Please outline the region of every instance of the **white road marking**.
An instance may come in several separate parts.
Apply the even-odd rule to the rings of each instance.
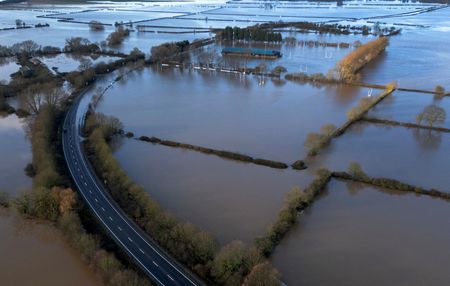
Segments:
[[[94,198],[95,202],[97,202],[98,204],[98,202],[97,198]]]
[[[167,277],[171,279],[173,281],[175,280],[168,274],[167,273]]]
[[[101,208],[104,213],[105,211],[105,210],[102,206]]]
[[[89,190],[89,193],[92,194],[92,192],[93,191]]]
[[[157,267],[159,267],[159,265],[154,261],[151,262]]]
[[[145,254],[145,252],[141,249],[139,247],[139,251],[143,254]]]
[[[113,220],[111,216],[110,215],[109,218],[112,222]]]
[[[120,227],[118,227],[119,231],[122,231],[122,228]]]
[[[129,236],[128,239],[130,242],[134,242],[133,241]]]
[[[88,183],[84,182],[85,186],[87,186],[87,184]]]

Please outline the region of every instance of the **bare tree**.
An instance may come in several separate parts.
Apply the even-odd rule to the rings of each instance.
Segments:
[[[423,111],[416,116],[416,121],[419,125],[423,122],[424,122],[430,127],[432,127],[437,124],[440,125],[444,123],[446,118],[446,113],[444,109],[435,105],[430,105],[425,107]]]
[[[54,107],[58,107],[63,99],[67,96],[66,92],[62,89],[53,85],[49,84],[36,84],[25,89],[19,96],[19,100],[21,105],[23,109],[34,115],[38,114],[42,107],[46,105]]]

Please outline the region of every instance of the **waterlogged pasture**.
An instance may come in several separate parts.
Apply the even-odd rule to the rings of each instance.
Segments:
[[[308,133],[319,130],[321,126],[332,122],[338,126],[347,120],[345,113],[362,97],[367,96],[367,90],[353,87],[315,87],[265,78],[203,72],[166,68],[161,71],[146,69],[127,78],[108,90],[98,108],[99,112],[118,117],[124,123],[126,131],[132,131],[138,136],[145,135],[212,148],[238,152],[261,158],[283,161],[289,164],[307,155],[303,144]]]
[[[15,59],[16,58],[0,58],[0,82],[8,84],[11,78],[10,75],[18,71],[20,67],[20,66],[16,64]]]
[[[223,244],[230,242],[237,239],[251,244],[256,236],[263,234],[267,226],[272,222],[283,203],[284,195],[294,186],[306,186],[311,182],[312,176],[308,171],[300,173],[291,169],[285,170],[280,170],[228,160],[209,155],[147,143],[131,139],[127,139],[115,152],[116,157],[126,172],[166,209],[184,221],[190,222],[208,231]]]
[[[433,105],[439,106],[445,110],[446,116],[444,123],[441,125],[436,125],[444,127],[450,128],[450,97],[445,97],[441,99],[435,99],[432,94],[426,94],[406,92],[401,92],[397,91],[393,95],[388,97],[379,104],[369,114],[369,116],[382,119],[386,119],[404,122],[416,123],[416,116],[423,111],[426,106]]]
[[[438,285],[445,285],[450,279],[446,266],[450,262],[450,258],[445,250],[450,238],[450,225],[447,218],[450,214],[449,202],[432,198],[379,189],[363,185],[333,180],[329,185],[326,194],[317,200],[312,207],[300,216],[299,222],[276,249],[272,258],[273,265],[282,272],[282,280],[289,285],[344,285],[348,286],[365,285],[397,285],[401,286]]]
[[[100,278],[95,276],[91,269],[88,268],[77,253],[66,244],[58,231],[49,225],[26,221],[9,213],[0,208],[0,253],[2,253],[0,260],[1,264],[0,273],[3,285],[43,285],[54,286],[63,285],[74,286],[78,285],[95,286],[102,285]]]
[[[10,193],[12,195],[18,194],[23,189],[31,187],[31,179],[25,175],[24,169],[28,163],[30,163],[32,159],[30,144],[25,135],[23,125],[23,121],[13,114],[8,116],[0,116],[0,145],[1,151],[0,178],[0,190]]]
[[[450,134],[427,130],[409,129],[402,127],[394,127],[378,124],[370,124],[363,123],[354,125],[342,136],[333,141],[329,147],[323,150],[319,156],[314,160],[314,165],[325,166],[332,170],[346,170],[350,162],[358,162],[371,177],[383,177],[396,179],[414,185],[430,188],[435,188],[442,191],[450,191],[450,179],[447,174],[450,167],[450,161],[448,157],[450,150]]]

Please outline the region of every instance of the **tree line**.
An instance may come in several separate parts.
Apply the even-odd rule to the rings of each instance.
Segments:
[[[95,170],[107,184],[112,197],[126,213],[160,245],[165,249],[175,258],[208,282],[219,285],[275,285],[279,285],[277,271],[270,266],[259,254],[258,250],[252,247],[247,247],[241,242],[235,241],[221,248],[213,237],[208,233],[188,223],[181,222],[171,214],[166,211],[139,186],[134,183],[122,169],[114,157],[108,144],[115,134],[122,133],[116,119],[105,119],[104,115],[91,114],[87,117],[85,132],[88,137],[86,144],[86,150]],[[263,284],[258,283],[264,280]]]
[[[274,32],[257,25],[252,27],[247,28],[243,28],[235,27],[228,26],[218,34],[219,38],[229,41],[236,40],[240,40],[262,42],[282,42],[282,35],[278,32]]]

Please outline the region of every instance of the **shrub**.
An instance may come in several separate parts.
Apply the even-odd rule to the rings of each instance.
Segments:
[[[122,26],[118,26],[116,29],[116,31],[112,32],[107,38],[107,45],[111,47],[114,47],[122,44],[125,39],[125,38],[129,36],[130,31]]]
[[[308,154],[312,156],[316,155],[318,151],[329,143],[332,137],[334,132],[336,131],[336,127],[332,124],[327,124],[323,126],[322,126],[319,133],[316,133],[312,132],[308,133],[307,137],[304,143],[304,145],[307,149],[308,150]]]
[[[438,94],[445,94],[445,88],[439,85],[435,87],[435,93]]]
[[[97,21],[93,20],[89,22],[89,26],[92,31],[104,31],[105,29],[104,25],[101,23]]]
[[[255,245],[262,255],[269,256],[275,247],[297,221],[299,211],[304,209],[313,202],[314,198],[324,190],[331,177],[331,173],[325,169],[318,169],[314,181],[303,192],[299,187],[295,187],[289,192],[287,194],[282,208],[278,214],[276,221],[273,225],[269,227],[266,233],[263,237],[258,237],[255,241]]]

